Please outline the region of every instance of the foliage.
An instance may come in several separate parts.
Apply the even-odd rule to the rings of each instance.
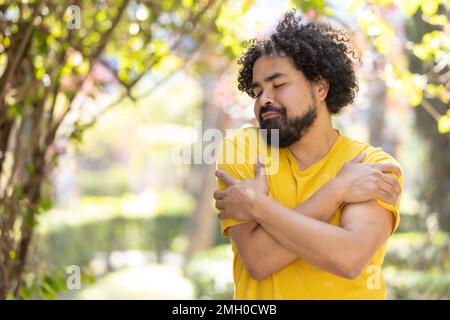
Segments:
[[[440,232],[432,236],[426,233],[414,232],[403,233],[395,234],[389,242],[388,250],[385,259],[385,266],[392,265],[403,270],[424,270],[441,272],[450,270],[450,238],[448,233]]]
[[[450,273],[432,273],[425,271],[419,271],[403,270],[391,268],[386,268],[383,274],[388,287],[388,299],[403,300],[418,300],[416,299],[428,300],[443,299],[448,300],[450,296]]]
[[[390,62],[386,70],[386,83],[391,90],[401,90],[412,107],[422,106],[436,121],[438,131],[442,134],[450,132],[450,109],[448,105],[450,97],[450,88],[448,84],[450,80],[450,61],[448,54],[450,47],[450,33],[444,29],[448,24],[448,15],[450,8],[450,2],[445,0],[417,0],[413,1],[405,0],[351,0],[347,8],[348,12],[356,17],[359,28],[366,36],[366,41],[371,45]],[[414,39],[412,43],[405,40],[398,30],[401,26],[389,22],[389,15],[396,14],[401,14],[406,21],[420,11],[422,22],[435,27],[433,31],[423,34],[420,39]],[[330,16],[334,19],[339,20],[333,13],[331,6],[324,0],[305,1],[293,0],[292,5],[299,8],[306,13],[313,12]],[[428,65],[431,72],[414,72],[406,62],[401,57],[409,53]],[[440,101],[448,107],[443,110],[439,110],[432,101],[434,98]]]
[[[41,218],[36,241],[37,255],[44,261],[48,261],[51,266],[62,268],[70,264],[87,265],[97,252],[110,252],[118,250],[155,250],[159,255],[162,251],[170,249],[174,238],[183,234],[185,224],[194,205],[193,199],[189,196],[180,192],[168,191],[154,195],[150,193],[146,194],[142,198],[125,195],[121,197],[84,197],[81,201],[81,205],[70,209],[53,209]]]
[[[232,299],[234,287],[231,275],[232,273],[232,253],[229,245],[220,245],[208,250],[193,255],[186,266],[186,275],[193,283],[195,290],[196,299]]]
[[[383,266],[383,274],[388,290],[388,299],[450,299],[450,235],[441,231],[430,238],[426,233],[416,232],[394,234],[390,239]],[[196,291],[196,297],[200,299],[229,299],[233,297],[232,260],[232,252],[229,245],[221,245],[198,254],[189,261],[186,270],[186,275],[192,282]]]
[[[182,250],[184,247],[178,248],[175,242],[184,236],[188,218],[188,213],[167,212],[146,218],[128,218],[118,217],[81,224],[62,226],[48,233],[36,235],[36,243],[32,246],[36,248],[36,259],[46,260],[50,265],[60,269],[72,264],[83,266],[88,265],[98,252],[110,253],[114,251],[136,250],[149,251],[154,251],[160,261],[163,252],[169,250],[173,251]],[[219,229],[217,225],[215,244],[224,243],[218,239]]]
[[[134,89],[141,79],[151,79],[153,86],[144,90],[146,95],[191,62],[194,69],[204,64],[197,53],[212,42],[218,48],[215,54],[230,57],[235,53],[236,39],[221,18],[226,2],[218,0],[202,1],[142,1],[138,0],[104,1],[83,1],[74,6],[72,1],[48,1],[32,0],[24,2],[1,2],[0,39],[0,205],[1,221],[0,228],[0,298],[19,290],[37,215],[44,211],[40,206],[42,196],[47,198],[51,190],[45,187],[45,182],[69,142],[82,141],[84,132],[94,124],[107,110],[126,99],[135,100],[143,96]],[[103,92],[109,96],[101,101],[95,99]]]
[[[72,264],[83,266],[88,265],[97,252],[110,253],[114,251],[135,250],[154,250],[159,257],[163,251],[171,248],[172,239],[184,232],[184,226],[187,220],[186,214],[168,214],[145,218],[128,218],[118,217],[101,221],[86,223],[81,225],[63,226],[52,232],[41,236],[36,240],[37,256],[55,267],[63,268]]]
[[[383,267],[384,272],[383,274],[389,289],[388,296],[391,299],[449,299],[450,295],[450,238],[448,233],[441,232],[431,235],[427,233],[410,232],[395,234],[390,240]]]
[[[101,196],[119,196],[125,193],[130,192],[128,177],[122,173],[124,172],[119,168],[112,167],[105,170],[92,172],[86,171],[81,172],[79,177],[81,193],[86,195]]]
[[[63,270],[69,265],[77,265],[83,268],[89,268],[93,260],[100,256],[105,257],[107,262],[113,252],[120,251],[139,250],[143,252],[155,252],[157,259],[161,260],[163,252],[170,251],[182,254],[185,247],[185,236],[189,215],[194,205],[193,199],[179,192],[164,192],[158,196],[158,200],[150,212],[144,214],[129,204],[133,202],[129,195],[118,199],[109,197],[87,197],[82,200],[83,207],[68,210],[54,209],[42,217],[31,249],[34,254],[31,257],[29,269],[34,271],[25,274],[25,278],[34,278],[49,269]],[[215,246],[227,240],[221,236],[219,227],[217,223]],[[37,292],[33,286],[33,296],[43,296],[43,292]],[[91,273],[98,275],[96,270],[91,269]],[[108,269],[113,269],[114,265],[109,265]]]
[[[434,120],[438,118],[436,111],[441,112],[445,112],[449,104],[442,101],[436,98],[428,97],[428,99],[424,99],[423,104],[424,108],[415,108],[417,130],[420,135],[427,146],[428,150],[427,157],[419,166],[423,168],[426,173],[420,184],[421,188],[419,196],[428,205],[428,211],[438,213],[440,226],[443,230],[450,231],[450,201],[447,190],[449,189],[450,175],[450,135],[447,134],[443,135],[429,128],[434,125]],[[406,36],[412,41],[417,42],[425,35],[434,33],[440,27],[429,24],[422,19],[422,14],[419,10],[407,21],[406,28]],[[408,55],[408,59],[411,71],[415,73],[426,74],[432,77],[436,76],[436,69],[434,65],[420,59],[410,52]],[[443,79],[450,74],[447,67],[446,73],[438,78]]]
[[[55,300],[61,293],[65,293],[70,290],[67,285],[67,280],[68,274],[63,273],[59,270],[52,270],[49,272],[47,271],[44,276],[39,276],[34,273],[26,273],[24,276],[24,283],[19,292],[18,299],[34,299]],[[83,270],[80,275],[80,285],[94,284],[95,278],[89,274],[88,270]],[[15,299],[14,295],[10,295],[8,299]]]

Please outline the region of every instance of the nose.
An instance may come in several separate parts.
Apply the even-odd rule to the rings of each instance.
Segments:
[[[269,92],[263,92],[261,96],[261,106],[273,105],[274,104],[274,100],[273,95]]]

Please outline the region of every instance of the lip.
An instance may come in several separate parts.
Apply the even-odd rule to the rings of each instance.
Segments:
[[[280,112],[270,111],[266,112],[262,114],[262,119],[265,120],[275,117],[280,116],[281,114]]]

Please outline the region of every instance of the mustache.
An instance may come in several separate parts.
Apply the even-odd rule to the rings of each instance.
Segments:
[[[270,111],[274,112],[278,112],[282,114],[282,115],[286,115],[286,109],[283,107],[276,107],[272,105],[266,105],[262,107],[261,107],[259,115],[261,119],[262,115],[263,114]]]

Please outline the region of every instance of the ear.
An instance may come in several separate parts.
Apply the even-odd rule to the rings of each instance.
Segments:
[[[319,101],[325,101],[326,98],[328,93],[329,88],[329,84],[328,81],[322,78],[315,82],[315,86],[316,96]]]

